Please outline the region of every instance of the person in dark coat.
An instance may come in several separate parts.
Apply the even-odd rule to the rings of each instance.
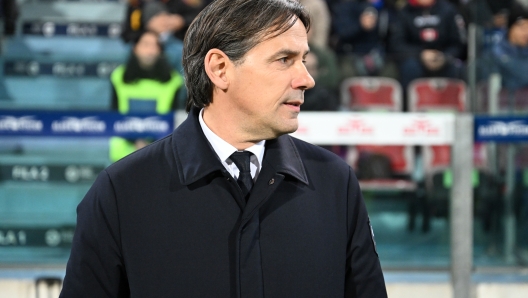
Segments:
[[[205,5],[213,0],[128,0],[126,15],[123,26],[123,30],[122,37],[126,43],[135,41],[141,33],[146,30],[150,30],[162,35],[166,33],[172,34],[178,39],[183,40],[186,31],[189,25]]]
[[[409,0],[407,5],[400,12],[398,20],[391,29],[391,50],[400,62],[399,68],[401,84],[405,90],[412,80],[423,77],[444,77],[455,78],[459,76],[460,70],[460,59],[463,53],[466,37],[465,22],[454,6],[445,0]]]
[[[477,65],[478,75],[479,79],[484,80],[488,79],[492,73],[497,73],[501,75],[501,81],[503,87],[513,91],[523,88],[528,88],[528,72],[525,70],[528,69],[528,10],[519,4],[514,4],[508,19],[508,29],[506,38],[493,46],[492,48],[484,52]]]
[[[314,87],[305,91],[304,96],[304,101],[302,107],[304,111],[337,111],[340,105],[339,98],[337,94],[337,90],[327,88],[323,85],[319,84],[319,63],[318,58],[316,54],[311,51],[305,58],[305,64],[306,68],[316,83]]]
[[[184,43],[184,68],[188,94],[188,117],[172,134],[120,160],[102,172],[78,207],[77,227],[60,297],[345,297],[386,298],[387,294],[371,226],[358,183],[352,170],[343,160],[328,151],[289,136],[298,126],[297,116],[303,101],[303,92],[315,84],[302,62],[309,51],[306,35],[311,19],[296,0],[217,0],[204,9],[189,28]]]

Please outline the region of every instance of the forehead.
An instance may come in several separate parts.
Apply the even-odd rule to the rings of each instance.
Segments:
[[[521,27],[525,28],[528,27],[528,19],[520,19],[516,21],[515,24],[516,25],[520,27]]]
[[[140,38],[137,43],[138,44],[152,43],[156,43],[157,41],[157,36],[151,33],[144,33]]]
[[[256,50],[260,48],[265,48],[268,50],[283,48],[302,51],[308,50],[308,42],[306,28],[302,22],[297,19],[293,25],[289,29],[284,32],[278,34],[277,30],[269,32],[261,38],[261,40],[250,52],[255,49]]]

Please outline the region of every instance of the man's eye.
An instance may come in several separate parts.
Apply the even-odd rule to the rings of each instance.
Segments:
[[[280,62],[286,64],[288,61],[289,60],[288,57],[282,57],[284,58],[280,58],[279,61]]]

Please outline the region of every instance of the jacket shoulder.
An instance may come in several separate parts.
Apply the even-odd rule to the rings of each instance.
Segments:
[[[342,167],[342,169],[348,171],[350,167],[343,159],[334,153],[328,150],[321,147],[304,141],[291,136],[289,136],[298,151],[301,158],[305,163],[308,162],[326,163],[327,164],[334,167]]]
[[[171,149],[171,141],[173,137],[171,134],[150,144],[149,145],[134,152],[110,165],[106,170],[111,177],[115,174],[130,173],[134,173],[134,176],[141,175],[140,172],[149,172],[161,166],[170,164],[173,159],[173,152]]]

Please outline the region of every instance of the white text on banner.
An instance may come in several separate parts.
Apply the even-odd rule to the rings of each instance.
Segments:
[[[366,144],[379,145],[436,145],[449,144],[453,143],[454,123],[455,115],[447,113],[436,114],[414,113],[371,113],[349,112],[301,112],[299,116],[299,129],[291,135],[314,144],[323,145],[339,144],[344,145]]]

